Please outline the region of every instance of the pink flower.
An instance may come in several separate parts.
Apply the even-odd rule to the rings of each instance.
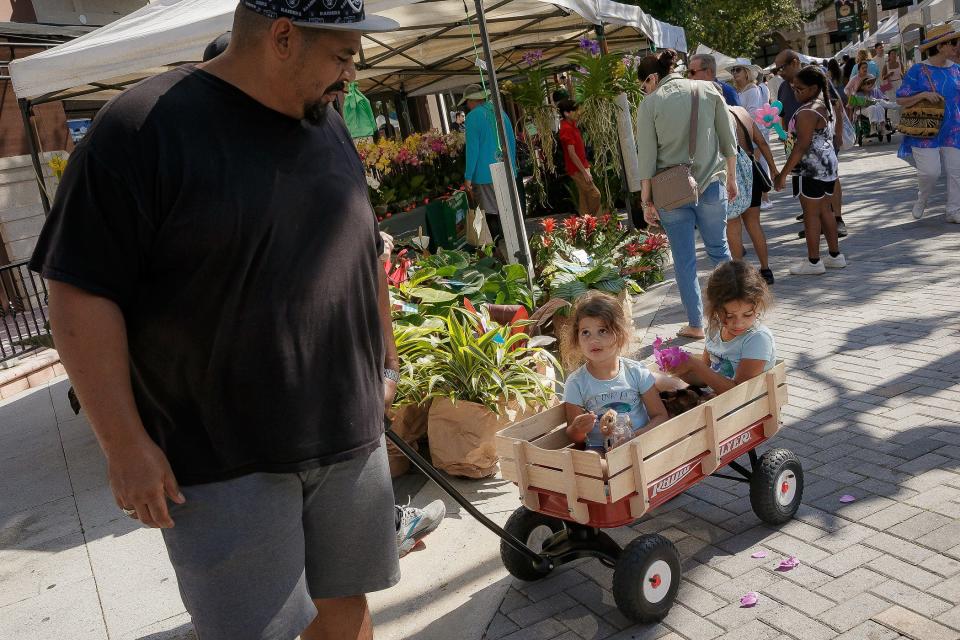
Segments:
[[[690,358],[690,354],[679,347],[664,347],[665,341],[658,336],[653,343],[653,352],[655,360],[660,370],[665,372],[676,367],[686,361]]]

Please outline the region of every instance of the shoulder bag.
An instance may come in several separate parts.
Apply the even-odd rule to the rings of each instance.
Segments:
[[[898,130],[905,135],[921,138],[932,138],[937,136],[944,123],[945,106],[944,102],[934,102],[927,100],[922,100],[908,108],[904,108],[901,112]],[[936,91],[930,71],[926,64],[921,63],[922,71],[925,75],[931,91]]]
[[[699,90],[697,86],[697,81],[691,81],[691,100],[690,138],[688,150],[690,160],[688,164],[682,164],[667,168],[652,177],[652,200],[658,211],[668,211],[691,204],[697,203],[699,198],[699,188],[695,178],[692,173],[692,165],[695,155],[699,105]]]
[[[760,180],[761,190],[764,194],[772,190],[773,184],[769,175],[757,161],[756,156],[756,148],[753,143],[751,132],[736,113],[731,111],[735,119],[742,130],[750,147],[747,151],[753,166],[753,180]],[[750,122],[751,128],[754,124]]]

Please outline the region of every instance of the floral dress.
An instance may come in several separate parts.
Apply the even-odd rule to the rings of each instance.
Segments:
[[[909,68],[903,79],[903,83],[897,93],[897,97],[910,97],[923,92],[934,90],[944,98],[945,111],[943,124],[938,135],[932,138],[922,138],[905,135],[897,157],[906,158],[912,155],[912,148],[934,148],[945,147],[960,148],[960,65],[952,64],[947,67],[939,67],[923,63],[918,63]],[[924,69],[928,69],[930,73],[930,81]]]

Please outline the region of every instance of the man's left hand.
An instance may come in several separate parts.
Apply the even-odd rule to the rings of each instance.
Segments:
[[[397,390],[397,383],[392,380],[384,378],[384,402],[385,414],[389,412],[393,404]]]

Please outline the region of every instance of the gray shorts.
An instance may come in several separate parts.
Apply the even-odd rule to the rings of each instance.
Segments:
[[[399,572],[393,491],[384,443],[366,456],[303,472],[286,474],[258,473],[223,482],[183,487],[186,504],[171,506],[175,527],[162,532],[187,611],[191,614],[199,640],[293,640],[318,614],[312,600],[357,595],[385,589],[399,582]]]

